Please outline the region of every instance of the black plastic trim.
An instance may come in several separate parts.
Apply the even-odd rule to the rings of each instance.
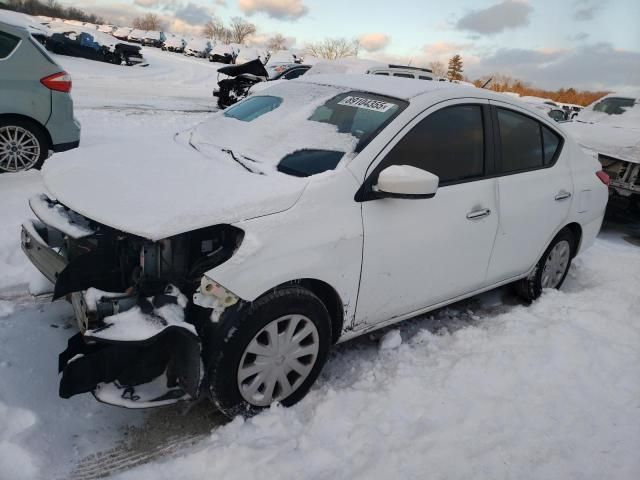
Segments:
[[[79,147],[80,141],[81,140],[77,140],[77,141],[65,143],[57,144],[52,146],[52,150],[57,153],[60,152],[66,151]]]

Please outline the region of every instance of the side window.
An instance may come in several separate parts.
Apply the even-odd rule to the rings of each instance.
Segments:
[[[426,76],[419,76],[419,79],[424,80],[432,80],[432,77]]]
[[[304,69],[298,68],[300,69],[295,69],[289,72],[284,75],[284,78],[289,80],[297,78],[306,72],[306,70]]]
[[[507,173],[543,167],[543,157],[541,131],[539,122],[519,113],[509,110],[498,108],[497,112],[501,144],[502,172]]]
[[[376,72],[375,75],[380,75],[387,76],[390,75],[386,72]]]
[[[20,41],[19,37],[14,36],[4,32],[0,32],[0,59],[7,58],[13,51],[17,46]]]
[[[484,132],[481,105],[457,105],[438,110],[424,119],[399,141],[382,162],[382,168],[392,165],[411,165],[428,171],[438,176],[441,184],[456,182],[484,175]]]
[[[402,73],[395,73],[392,75],[396,77],[409,78],[415,78],[414,75],[410,74]]]
[[[553,161],[556,154],[560,146],[561,140],[559,136],[549,128],[545,126],[541,125],[543,144],[544,165],[550,165]]]

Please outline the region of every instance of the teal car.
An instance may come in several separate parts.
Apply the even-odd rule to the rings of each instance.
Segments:
[[[73,113],[73,103],[70,93],[72,83],[69,75],[49,56],[41,45],[24,26],[0,20],[0,173],[24,171],[33,168],[40,168],[51,152],[59,152],[79,147],[81,128]]]

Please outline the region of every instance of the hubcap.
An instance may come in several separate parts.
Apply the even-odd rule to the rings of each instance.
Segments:
[[[40,145],[36,137],[30,131],[18,126],[5,126],[0,128],[0,171],[11,172],[15,172],[27,170],[36,164],[40,156]]]
[[[541,282],[543,288],[556,288],[560,283],[568,267],[570,258],[570,246],[568,241],[562,240],[555,245],[550,251],[545,263],[542,275]]]
[[[302,315],[286,315],[271,322],[258,332],[249,343],[242,356],[238,370],[237,379],[239,391],[245,400],[254,406],[267,406],[276,401],[283,400],[296,391],[309,375],[317,359],[319,348],[319,336],[317,328],[310,319]]]

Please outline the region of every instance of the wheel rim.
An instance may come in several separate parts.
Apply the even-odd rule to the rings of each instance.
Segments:
[[[570,256],[570,247],[569,242],[565,240],[561,240],[552,248],[547,257],[542,274],[541,283],[543,288],[557,288],[564,276],[569,264]]]
[[[281,401],[294,393],[308,377],[316,362],[319,350],[319,334],[315,325],[308,317],[301,315],[287,315],[270,322],[254,336],[243,353],[239,366],[237,376],[238,387],[243,399],[255,406],[267,406],[276,401]]]
[[[40,145],[38,140],[33,133],[28,130],[18,126],[5,126],[0,128],[0,171],[15,172],[27,170],[35,165],[40,157]]]

